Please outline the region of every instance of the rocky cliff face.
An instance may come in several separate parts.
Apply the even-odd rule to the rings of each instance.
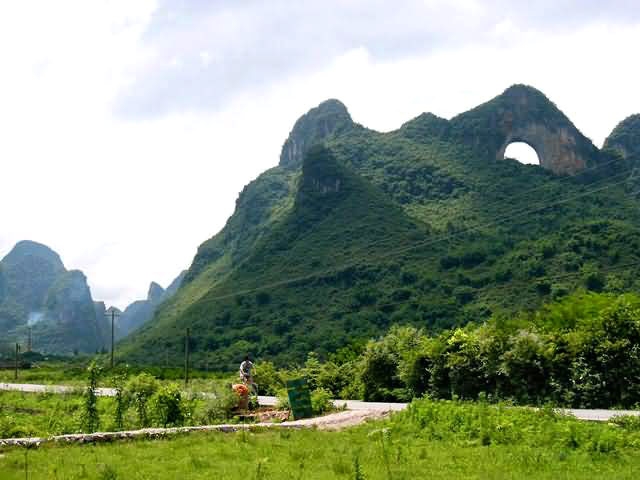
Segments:
[[[342,132],[354,125],[352,120],[345,106],[339,100],[331,99],[324,102],[301,117],[295,124],[289,136],[283,146],[280,158],[280,166],[291,168],[301,167],[304,156],[311,146],[324,140],[333,134]]]
[[[635,161],[640,161],[640,114],[635,114],[627,118],[618,124],[606,140],[604,144],[604,149],[611,149],[617,151],[623,158]]]
[[[450,132],[453,138],[458,137],[478,151],[501,160],[508,145],[514,142],[524,142],[531,146],[537,153],[542,167],[559,174],[571,174],[592,166],[596,165],[600,157],[599,151],[546,96],[534,88],[523,85],[515,85],[490,101],[452,119]]]
[[[97,318],[95,307],[85,275],[76,269],[64,273],[58,277],[47,293],[45,302],[44,319],[33,327],[34,334],[41,344],[44,340],[51,351],[65,352],[78,351],[92,352],[101,350],[107,343],[107,325],[105,317]]]
[[[21,341],[30,326],[33,330],[33,347],[44,352],[69,353],[73,351],[94,352],[103,347],[105,327],[104,318],[97,318],[96,311],[86,279],[82,272],[66,270],[58,254],[46,246],[32,241],[21,241],[0,262],[3,277],[4,293],[0,301],[0,333],[6,338]]]

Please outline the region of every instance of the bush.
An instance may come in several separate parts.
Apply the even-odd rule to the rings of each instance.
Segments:
[[[284,388],[285,383],[282,375],[271,362],[262,362],[256,363],[253,374],[254,380],[260,395],[270,395],[272,396],[277,394],[278,390]]]
[[[280,410],[289,410],[291,409],[288,396],[286,389],[283,389],[279,391],[277,395],[277,399],[276,408]]]
[[[318,388],[311,393],[311,401],[313,413],[317,415],[323,414],[327,412],[333,411],[335,408],[331,400],[332,396],[328,390],[322,388]]]
[[[591,453],[601,453],[614,452],[621,448],[638,448],[640,437],[637,431],[604,424],[595,424],[578,420],[573,417],[556,413],[553,409],[546,408],[539,410],[513,408],[507,405],[489,405],[485,403],[446,401],[434,401],[427,398],[413,401],[408,409],[395,415],[390,421],[390,430],[406,436],[414,435],[418,432],[425,440],[458,443],[469,445],[505,445],[580,450]]]
[[[0,414],[0,438],[10,438],[18,436],[22,436],[20,430],[17,426],[15,420],[9,415],[4,414]],[[18,435],[15,434],[18,433]]]
[[[216,389],[213,395],[206,396],[204,400],[203,417],[199,419],[200,423],[213,424],[218,422],[227,420],[232,417],[234,409],[237,407],[238,397],[230,388],[226,388],[222,389]]]
[[[163,385],[151,398],[151,404],[153,413],[153,417],[156,423],[166,428],[168,426],[179,426],[184,424],[185,416],[185,405],[183,405],[182,395],[179,387],[175,384]]]
[[[116,374],[112,379],[116,393],[115,396],[115,405],[113,414],[114,428],[119,431],[124,429],[124,416],[128,408],[128,402],[124,392],[126,376],[123,374]]]
[[[96,392],[98,385],[98,381],[101,371],[100,367],[93,360],[87,369],[89,382],[83,395],[84,397],[84,407],[81,418],[81,425],[84,432],[92,433],[97,431],[100,426],[100,419],[97,407],[97,396]]]
[[[142,373],[128,380],[125,389],[125,394],[130,403],[135,407],[138,418],[138,422],[140,427],[144,428],[150,426],[150,419],[148,414],[147,405],[149,400],[155,393],[158,389],[159,384],[155,377],[146,373]]]

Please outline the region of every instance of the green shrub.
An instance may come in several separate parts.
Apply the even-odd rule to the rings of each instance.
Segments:
[[[150,401],[153,413],[153,417],[156,423],[166,428],[168,426],[179,426],[184,424],[185,416],[185,406],[183,403],[182,394],[179,387],[176,384],[162,385],[153,396]]]
[[[278,392],[277,397],[277,399],[276,408],[280,410],[290,410],[291,408],[289,401],[288,394],[286,389],[282,389]]]
[[[200,423],[213,424],[227,420],[233,416],[233,410],[237,407],[238,397],[230,388],[217,388],[212,395],[207,395],[204,399],[203,414],[199,421]]]
[[[266,361],[256,363],[253,374],[254,380],[260,395],[276,395],[278,390],[284,387],[284,380],[281,372],[277,370],[273,363]]]
[[[619,415],[621,416],[616,416],[611,419],[611,423],[619,426],[628,431],[636,432],[640,432],[640,416],[626,415]]]
[[[317,415],[323,414],[331,411],[335,410],[332,400],[332,394],[327,389],[319,388],[311,392],[311,401],[313,413]]]
[[[137,412],[139,426],[143,428],[148,427],[150,424],[147,405],[149,400],[155,393],[158,389],[159,384],[155,377],[146,373],[142,373],[135,376],[128,381],[125,387],[125,393],[127,398],[133,405]]]
[[[87,369],[88,375],[88,384],[83,394],[84,398],[83,410],[81,418],[81,425],[84,432],[92,433],[97,431],[100,426],[100,419],[97,407],[97,396],[96,392],[98,385],[98,380],[102,369],[93,360]]]
[[[128,407],[128,402],[124,391],[126,376],[123,374],[118,374],[113,377],[113,383],[116,393],[114,398],[115,404],[113,415],[114,428],[119,431],[124,429],[124,417]]]

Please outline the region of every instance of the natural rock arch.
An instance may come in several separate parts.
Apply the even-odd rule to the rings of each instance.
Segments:
[[[545,125],[532,122],[523,122],[523,125],[513,126],[505,132],[505,138],[496,155],[497,160],[503,160],[506,149],[511,143],[521,142],[531,146],[538,156],[540,166],[559,174],[574,173],[587,167],[588,162],[576,150],[576,139],[565,127],[554,131],[549,130]]]
[[[504,151],[503,158],[510,158],[515,159],[521,163],[526,164],[540,166],[540,157],[538,153],[535,148],[530,145],[526,142],[517,139],[510,142],[505,146]],[[531,154],[531,151],[535,157],[535,162],[528,162],[526,157]],[[526,151],[527,152],[519,146],[523,145],[527,146]],[[513,149],[514,146],[517,146],[516,150],[517,154],[514,154]],[[522,153],[522,155],[518,154]]]
[[[595,164],[599,157],[599,151],[546,96],[534,88],[522,85],[516,85],[507,89],[504,93],[488,102],[458,116],[451,120],[453,132],[463,136],[464,141],[494,158],[502,160],[508,145],[515,142],[524,142],[536,151],[541,166],[558,174],[572,174]]]

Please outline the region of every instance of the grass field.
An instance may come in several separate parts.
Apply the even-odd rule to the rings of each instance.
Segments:
[[[60,362],[41,362],[32,368],[20,370],[16,381],[14,369],[0,369],[0,383],[18,383],[56,385],[85,386],[87,381],[87,367],[91,359],[76,363]],[[132,375],[143,371],[152,374],[161,381],[183,382],[184,372],[182,368],[170,367],[171,368],[153,367],[138,368],[140,367],[117,366],[114,373],[125,373]],[[212,382],[228,382],[236,379],[234,374],[190,370],[190,385],[201,387],[206,391],[207,386]],[[106,369],[101,380],[101,386],[111,386],[110,377],[111,373]]]
[[[122,442],[100,445],[51,446],[28,451],[22,448],[12,448],[0,453],[1,479],[171,479],[175,478],[196,479],[396,479],[434,478],[439,479],[473,478],[590,479],[636,479],[640,472],[640,424],[636,421],[620,421],[615,424],[593,424],[554,414],[547,409],[540,412],[467,403],[436,402],[421,399],[408,410],[384,421],[375,422],[340,432],[307,431],[262,431],[228,434],[191,434],[164,440]]]
[[[0,392],[0,438],[43,437],[82,432],[83,396],[79,393],[60,394],[46,393]],[[191,397],[187,394],[182,404],[186,415],[184,425],[195,425],[226,422],[233,422],[232,418],[226,418],[219,401],[198,395]],[[116,408],[116,400],[111,397],[98,397],[97,408],[100,420],[99,431],[116,431],[114,412]],[[123,430],[141,428],[134,406],[130,405],[124,414]],[[150,426],[164,426],[151,421]],[[152,416],[151,405],[149,415]]]

